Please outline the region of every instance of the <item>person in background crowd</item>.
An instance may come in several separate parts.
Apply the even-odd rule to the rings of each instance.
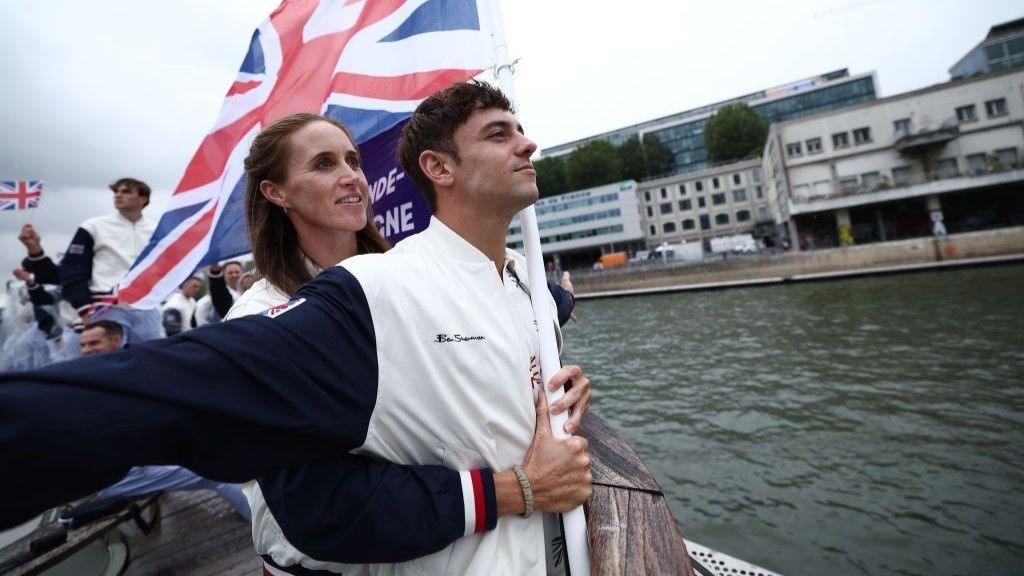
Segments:
[[[196,276],[191,276],[168,299],[161,308],[164,330],[168,336],[189,330],[197,326],[196,313],[196,298],[202,286],[202,280]]]
[[[218,264],[210,266],[208,277],[208,293],[198,300],[195,313],[197,325],[202,325],[221,321],[227,314],[236,299],[241,295],[240,284],[244,271],[241,263],[237,261],[229,261],[222,266]]]
[[[100,320],[85,327],[80,336],[81,356],[89,356],[121,348],[123,343],[123,329],[120,324],[109,320]]]
[[[105,319],[120,323],[124,329],[126,342],[138,342],[162,337],[161,316],[158,309],[146,310],[113,305],[115,288],[148,243],[157,224],[142,213],[149,202],[151,191],[146,183],[133,178],[122,178],[109,185],[114,197],[115,213],[89,219],[81,224],[68,247],[59,267],[59,281],[63,289],[63,297],[76,308],[84,323]],[[53,264],[40,251],[29,258],[39,258],[35,265],[46,270],[46,277],[52,275]],[[49,283],[38,271],[33,270],[40,282]]]

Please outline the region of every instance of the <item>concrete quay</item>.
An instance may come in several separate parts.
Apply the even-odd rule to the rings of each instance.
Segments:
[[[1024,262],[1024,226],[950,235],[943,238],[928,237],[819,250],[769,255],[738,256],[699,265],[656,266],[639,269],[614,269],[573,274],[577,300],[583,300],[679,292],[776,285],[794,282],[835,280],[860,276],[906,273],[970,266],[993,265]]]

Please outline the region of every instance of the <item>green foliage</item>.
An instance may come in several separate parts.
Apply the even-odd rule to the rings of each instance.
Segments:
[[[643,148],[646,160],[646,176],[650,177],[662,175],[669,172],[674,168],[675,162],[672,152],[658,137],[652,134],[646,134],[643,139]]]
[[[710,162],[715,163],[741,159],[761,155],[768,133],[768,125],[757,113],[744,103],[736,103],[721,107],[708,121],[705,128],[704,138]]]
[[[582,145],[571,153],[566,163],[566,180],[570,190],[579,190],[593,187],[621,180],[623,175],[623,164],[616,147],[606,141],[598,140]]]
[[[618,154],[622,164],[622,176],[626,179],[631,179],[639,181],[647,175],[647,164],[645,156],[645,152],[638,136],[634,135],[618,146]]]
[[[534,162],[534,166],[537,173],[537,182],[541,198],[545,197],[557,195],[570,191],[566,182],[565,163],[563,157],[547,157]]]

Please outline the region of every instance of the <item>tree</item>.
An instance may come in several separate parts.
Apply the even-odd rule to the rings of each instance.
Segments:
[[[675,165],[675,161],[674,156],[670,149],[663,143],[659,137],[652,134],[646,134],[643,139],[643,148],[646,161],[646,176],[649,177],[662,175],[671,171]]]
[[[534,167],[537,173],[537,183],[541,198],[561,194],[569,191],[566,180],[565,163],[563,157],[547,157],[534,162]]]
[[[622,177],[625,179],[631,179],[639,181],[649,174],[644,149],[638,136],[634,135],[618,146],[618,154],[622,164]]]
[[[582,145],[571,153],[566,163],[566,179],[569,190],[579,190],[622,180],[623,165],[616,148],[607,141],[599,140]]]
[[[706,123],[704,138],[710,162],[715,163],[742,159],[762,154],[768,131],[768,125],[757,113],[744,103],[736,103],[721,107]]]

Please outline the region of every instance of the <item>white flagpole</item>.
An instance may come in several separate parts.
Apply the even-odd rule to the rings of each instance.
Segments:
[[[530,294],[539,332],[541,380],[546,384],[561,367],[558,352],[553,322],[542,320],[555,318],[550,304],[536,215],[534,206],[530,205],[519,213],[527,260]],[[588,534],[585,515],[582,506],[562,515],[570,576],[590,576]],[[513,79],[513,63],[509,58],[498,0],[486,1],[490,20],[495,60],[494,71],[499,87],[515,106],[516,100]],[[568,418],[568,412],[550,416],[552,433],[557,438],[568,438],[563,427]],[[544,386],[549,406],[565,394],[564,388],[551,392]]]

